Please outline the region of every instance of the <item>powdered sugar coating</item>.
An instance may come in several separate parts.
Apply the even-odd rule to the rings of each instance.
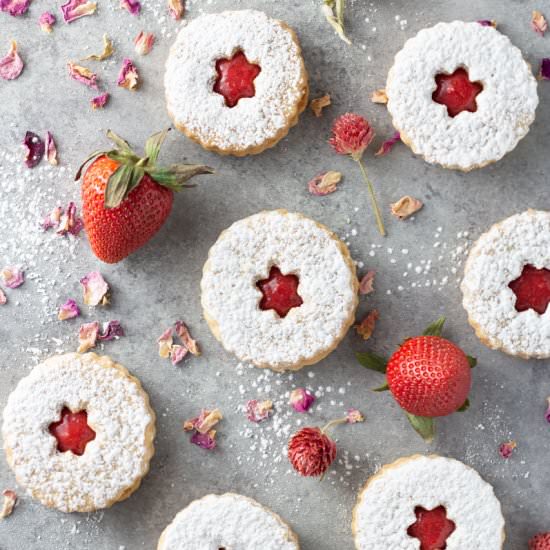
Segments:
[[[498,160],[515,147],[520,139],[525,136],[534,118],[538,100],[536,80],[518,48],[512,45],[509,39],[491,26],[483,26],[476,22],[455,21],[451,23],[440,23],[431,28],[422,30],[413,38],[407,41],[403,49],[396,55],[394,64],[389,73],[386,89],[388,110],[401,137],[416,153],[421,155],[429,162],[462,170],[470,170]],[[453,118],[448,115],[446,107],[432,100],[432,94],[436,87],[435,76],[439,73],[453,73],[458,67],[466,67],[471,81],[481,81],[484,90],[476,97],[477,112],[463,112]]]
[[[251,10],[242,10],[203,15],[193,20],[182,28],[172,48],[166,65],[165,82],[167,105],[173,119],[187,134],[197,138],[205,147],[218,149],[222,152],[244,151],[259,147],[265,142],[284,135],[289,125],[294,123],[297,113],[297,105],[302,102],[307,91],[307,79],[300,49],[292,32],[280,22],[270,18],[262,12]],[[223,96],[212,90],[217,77],[216,60],[232,57],[237,50],[243,51],[249,62],[260,65],[261,71],[254,81],[255,97],[241,99],[234,108],[226,107]]]
[[[446,541],[446,550],[501,550],[504,539],[504,521],[500,505],[490,485],[483,480],[475,470],[454,459],[435,456],[417,456],[401,459],[385,467],[368,482],[360,495],[354,511],[354,529],[355,545],[358,550],[420,550],[420,541],[407,535],[407,528],[416,521],[414,510],[417,505],[429,510],[442,505],[446,508],[447,518],[454,522],[456,528]]]
[[[298,550],[299,546],[295,535],[279,517],[253,500],[240,495],[228,493],[223,495],[209,495],[193,502],[178,514],[164,532],[159,542],[158,550],[216,550],[223,548],[234,550],[250,550],[254,549],[271,550]]]
[[[153,450],[154,425],[155,419],[146,395],[137,380],[129,376],[126,370],[108,359],[92,353],[84,354],[69,353],[50,358],[34,368],[28,376],[22,379],[10,395],[3,416],[4,420],[2,430],[7,457],[19,483],[34,497],[46,505],[65,512],[90,511],[105,507],[131,494],[147,471]],[[59,420],[64,405],[73,411],[86,410],[88,424],[96,433],[95,439],[88,443],[82,457],[69,452],[58,452],[56,439],[48,432],[49,424]]]
[[[346,246],[325,227],[299,214],[276,210],[254,215],[235,223],[221,235],[210,251],[201,283],[203,308],[212,330],[225,347],[241,359],[262,367],[269,367],[276,370],[293,369],[317,362],[335,348],[353,321],[357,300],[357,280],[354,266]],[[256,286],[257,281],[266,278],[273,265],[277,265],[283,274],[293,273],[299,277],[298,293],[303,301],[303,305],[291,309],[285,318],[281,318],[272,310],[261,310],[258,305],[262,295]]]
[[[461,287],[463,294],[463,304],[479,337],[491,347],[513,355],[541,358],[550,357],[550,307],[542,316],[531,309],[521,312],[515,309],[516,296],[509,287],[509,283],[520,276],[525,265],[530,264],[538,268],[550,268],[550,213],[542,211],[529,210],[510,217],[495,225],[478,239],[471,251],[465,268],[465,272]]]

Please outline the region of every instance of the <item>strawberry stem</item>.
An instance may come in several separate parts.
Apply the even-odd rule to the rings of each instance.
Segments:
[[[361,158],[356,159],[368,188],[371,200],[372,205],[376,220],[377,226],[379,231],[382,236],[386,236],[386,232],[376,197],[373,185],[369,178],[365,167],[363,162]]]

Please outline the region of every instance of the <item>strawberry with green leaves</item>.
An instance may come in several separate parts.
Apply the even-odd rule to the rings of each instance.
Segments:
[[[105,263],[117,263],[145,244],[158,232],[171,212],[175,192],[190,186],[185,183],[194,176],[214,172],[209,166],[186,164],[177,164],[164,167],[157,164],[159,152],[168,130],[163,130],[150,137],[145,144],[145,157],[140,157],[131,148],[127,142],[110,130],[106,134],[116,146],[108,151],[97,151],[88,157],[79,169],[75,179],[80,179],[85,165],[92,161],[84,173],[82,185],[82,210],[85,227],[90,244],[95,255]]]
[[[431,441],[435,434],[434,418],[466,410],[469,405],[468,396],[471,385],[471,369],[476,365],[476,360],[466,355],[458,346],[441,336],[445,319],[441,318],[427,328],[423,335],[405,340],[388,360],[369,352],[356,354],[359,362],[367,368],[386,374],[387,383],[374,391],[389,390],[400,406],[405,412],[413,428],[427,441]]]

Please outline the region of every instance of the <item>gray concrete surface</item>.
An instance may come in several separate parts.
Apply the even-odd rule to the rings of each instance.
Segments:
[[[550,86],[539,84],[541,103],[531,132],[504,161],[468,176],[429,166],[400,144],[387,158],[375,159],[372,150],[364,157],[384,208],[389,235],[385,240],[376,233],[366,190],[352,161],[334,155],[326,143],[332,119],[349,110],[367,115],[379,133],[375,147],[393,131],[384,108],[369,103],[370,91],[383,85],[393,57],[408,37],[438,21],[495,19],[536,68],[541,57],[550,54],[550,37],[540,38],[529,28],[531,9],[550,9],[547,3],[530,1],[350,1],[347,27],[354,44],[350,48],[336,38],[319,13],[320,0],[218,0],[189,2],[188,16],[230,8],[255,7],[287,21],[299,33],[311,79],[312,97],[330,91],[334,105],[318,120],[307,111],[285,141],[259,157],[240,159],[223,158],[206,152],[174,131],[162,155],[166,161],[186,160],[211,164],[218,172],[177,198],[170,220],[151,244],[115,267],[100,264],[91,253],[84,236],[73,242],[36,231],[39,217],[57,204],[80,196],[71,174],[85,154],[107,144],[101,133],[110,126],[137,146],[151,133],[169,124],[164,107],[162,83],[163,64],[178,25],[164,16],[164,0],[145,1],[142,15],[137,19],[118,8],[118,2],[99,1],[99,13],[69,25],[59,21],[50,37],[37,27],[38,16],[49,7],[59,16],[58,2],[36,0],[27,17],[16,19],[0,13],[0,47],[7,50],[8,39],[16,38],[27,67],[18,81],[0,83],[0,264],[23,263],[29,278],[22,288],[9,292],[9,304],[0,309],[0,408],[19,379],[41,359],[56,352],[75,350],[78,322],[59,323],[55,318],[56,305],[68,297],[81,298],[78,279],[92,269],[100,269],[113,287],[113,302],[109,311],[84,311],[85,319],[120,319],[128,335],[103,349],[141,379],[158,414],[157,449],[150,472],[138,493],[111,509],[88,515],[66,515],[45,509],[24,495],[12,517],[0,523],[1,550],[108,550],[154,548],[161,531],[179,509],[204,494],[231,490],[252,496],[287,518],[299,536],[304,550],[352,549],[351,512],[358,489],[380,465],[416,452],[432,452],[455,457],[475,467],[495,488],[507,520],[507,550],[521,550],[532,533],[550,527],[550,502],[548,498],[548,448],[550,426],[542,419],[550,386],[547,361],[519,361],[482,347],[467,324],[457,283],[464,247],[495,221],[529,207],[549,208],[547,180]],[[330,226],[348,241],[355,260],[377,271],[376,292],[361,303],[360,314],[376,306],[381,317],[369,346],[352,334],[324,362],[291,375],[273,375],[241,365],[215,341],[200,313],[199,286],[202,263],[219,232],[233,221],[263,209],[282,207],[300,211]],[[380,383],[380,375],[363,370],[354,360],[353,351],[369,348],[386,354],[407,335],[415,334],[440,314],[448,317],[447,335],[478,359],[469,411],[439,421],[437,440],[429,447],[416,436],[389,395],[368,391]],[[283,452],[289,435],[303,423],[319,425],[349,406],[359,407],[368,418],[365,424],[337,428],[339,458],[323,483],[292,474]],[[99,50],[104,31],[115,40],[115,58],[96,66],[114,98],[104,111],[92,112],[87,102],[92,93],[66,76],[65,62]],[[158,357],[155,339],[176,318],[186,319],[205,353],[176,368]],[[219,428],[219,448],[210,454],[190,444],[180,424],[203,407],[219,406],[226,416]],[[61,169],[22,167],[20,143],[26,130],[49,131],[58,139]],[[309,196],[306,185],[311,176],[326,169],[342,170],[346,178],[336,194],[323,198]],[[278,408],[274,418],[259,426],[249,424],[239,406],[252,397],[271,397]],[[306,417],[288,411],[285,392],[304,384],[320,393],[316,408]],[[134,57],[143,77],[143,88],[134,94],[113,85],[123,56]],[[411,222],[390,219],[387,206],[405,193],[421,198],[426,206]],[[157,33],[158,41],[149,57],[136,58],[131,41],[141,28]],[[498,444],[511,438],[519,442],[516,453],[506,462],[498,455]],[[14,477],[0,457],[0,489],[14,486]]]

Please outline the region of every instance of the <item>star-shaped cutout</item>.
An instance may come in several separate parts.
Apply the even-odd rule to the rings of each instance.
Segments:
[[[432,99],[437,103],[445,105],[449,116],[454,117],[464,111],[475,112],[477,109],[476,97],[483,89],[481,82],[474,82],[470,81],[468,73],[464,68],[458,68],[454,73],[450,74],[441,73],[436,75],[435,79],[436,85],[436,89],[432,95]]]
[[[528,264],[524,266],[521,276],[509,283],[509,286],[516,296],[515,309],[520,312],[532,309],[540,314],[544,314],[550,302],[550,270],[544,268],[538,269],[532,265]]]
[[[280,317],[285,317],[292,308],[301,306],[303,301],[298,292],[299,278],[293,274],[283,275],[277,266],[271,267],[269,275],[267,279],[259,280],[256,285],[262,293],[262,297],[259,304],[260,309],[265,310],[274,309]]]
[[[411,525],[407,531],[408,535],[419,540],[421,544],[420,550],[445,550],[447,546],[446,541],[456,528],[455,523],[447,518],[446,510],[442,505],[431,510],[427,510],[419,506],[415,508],[416,522]]]
[[[216,61],[217,78],[214,85],[214,91],[220,94],[224,97],[226,105],[231,108],[237,105],[240,99],[253,97],[255,94],[254,80],[261,71],[260,66],[249,62],[242,51],[238,51],[229,59],[220,59]]]
[[[87,444],[91,441],[95,439],[96,434],[89,426],[87,422],[87,415],[86,411],[81,411],[74,413],[68,408],[64,407],[61,413],[61,419],[49,425],[49,432],[56,438],[58,451],[63,452],[71,451],[74,454],[80,456],[84,454]]]

